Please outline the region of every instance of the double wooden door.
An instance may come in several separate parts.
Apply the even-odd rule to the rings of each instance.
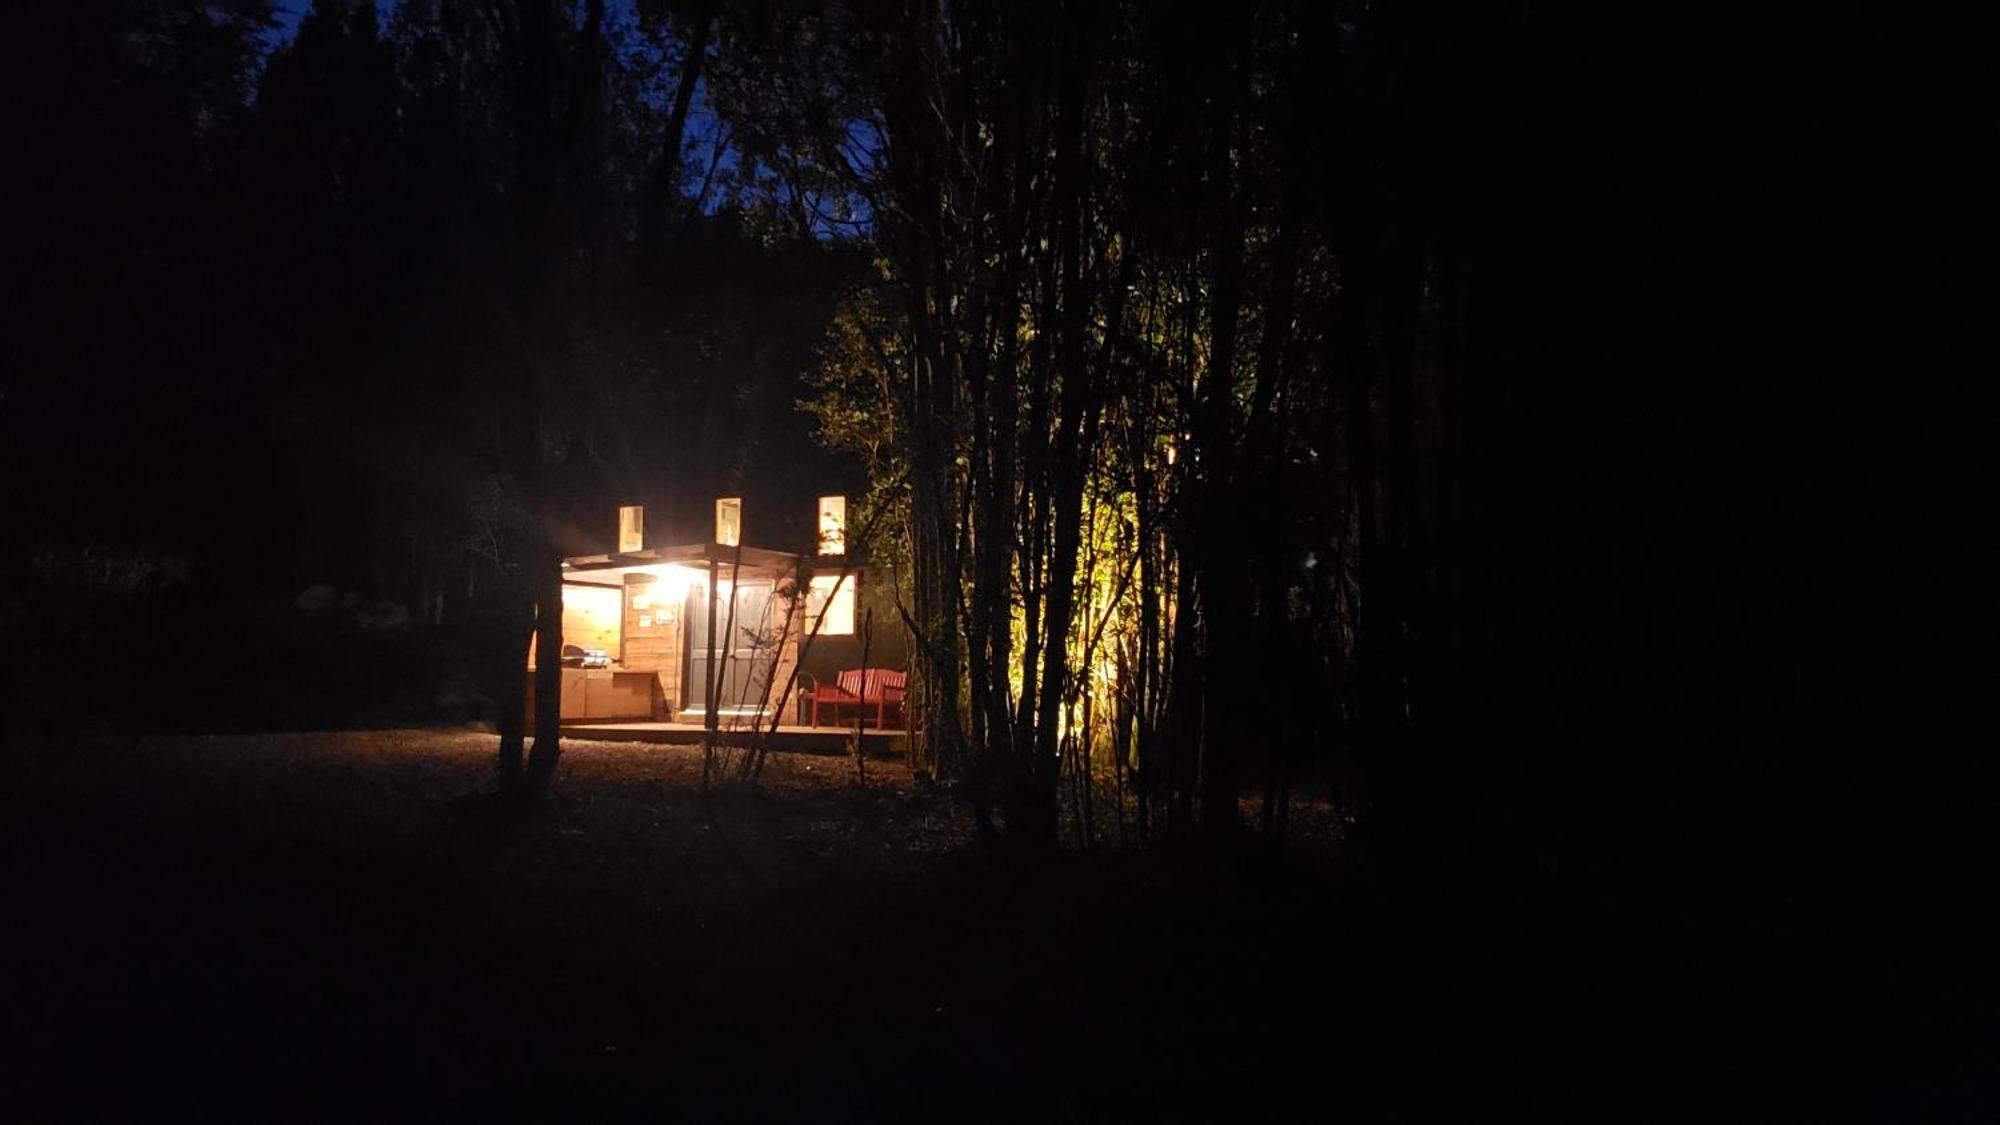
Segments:
[[[691,709],[706,711],[709,688],[720,668],[719,696],[721,713],[745,713],[757,710],[777,656],[778,640],[774,635],[772,583],[768,582],[719,583],[719,594],[711,601],[705,578],[690,584],[687,609],[683,616],[686,649],[684,697],[691,702]],[[711,609],[715,617],[714,648],[711,653],[709,624]]]

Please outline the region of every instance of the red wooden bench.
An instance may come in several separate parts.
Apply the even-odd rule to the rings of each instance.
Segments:
[[[886,717],[892,708],[903,721],[906,674],[903,670],[883,668],[844,669],[838,673],[837,683],[815,683],[808,694],[812,704],[812,726],[819,726],[820,707],[824,703],[831,708],[833,719],[838,723],[839,709],[844,706],[873,706],[876,711],[876,727],[886,726]]]

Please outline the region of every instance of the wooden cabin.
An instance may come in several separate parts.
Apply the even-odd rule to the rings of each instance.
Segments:
[[[821,498],[819,552],[800,554],[741,544],[741,503],[733,497],[719,500],[713,542],[647,547],[640,508],[621,509],[618,551],[564,560],[562,715],[564,723],[621,720],[702,724],[712,704],[725,727],[769,720],[775,711],[786,724],[798,723],[794,675],[807,636],[812,636],[803,683],[832,678],[839,669],[861,664],[860,571],[845,554],[845,499]],[[868,637],[871,664],[903,661],[900,629],[894,637]],[[587,663],[578,656],[595,649]],[[540,656],[531,650],[530,668]]]

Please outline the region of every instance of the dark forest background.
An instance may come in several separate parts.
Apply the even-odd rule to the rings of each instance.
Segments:
[[[902,576],[937,765],[1018,835],[1049,835],[1080,671],[1065,648],[1093,618],[1077,573],[1092,504],[1133,504],[1130,596],[1158,599],[1128,658],[1158,674],[1098,721],[1164,835],[1235,826],[1238,794],[1281,803],[1295,779],[1335,786],[1372,853],[1472,882],[1500,867],[1623,894],[1633,870],[1686,881],[1698,852],[1777,878],[1805,844],[1779,815],[1800,730],[1841,712],[1842,567],[1863,544],[1846,511],[1859,468],[1828,420],[1824,344],[1790,331],[1825,250],[1802,251],[1833,201],[1795,192],[1854,105],[1840,83],[1842,20],[1716,23],[1556,12],[1537,5],[1273,3],[1172,15],[1147,5],[316,3],[291,27],[260,2],[28,4],[4,17],[17,126],[8,164],[0,425],[8,721],[128,729],[250,729],[490,718],[552,558],[606,546],[616,504],[645,503],[653,539],[701,539],[714,495],[745,494],[753,545],[808,543],[812,496],[838,490],[893,510],[880,550]],[[1799,64],[1818,101],[1772,90],[1770,59]],[[1004,690],[1029,645],[1025,698]],[[1023,611],[1057,642],[1013,632]]]
[[[700,542],[715,495],[746,494],[753,544],[809,542],[813,495],[862,489],[860,466],[822,452],[796,405],[832,304],[864,258],[823,238],[781,236],[725,182],[734,170],[663,161],[677,152],[678,14],[623,6],[604,19],[582,91],[580,13],[440,5],[316,5],[286,28],[268,3],[56,5],[18,14],[7,38],[28,99],[10,214],[4,452],[10,499],[8,611],[17,646],[9,676],[30,713],[131,729],[300,727],[491,714],[494,690],[476,667],[494,601],[509,598],[507,543],[522,463],[549,454],[549,537],[563,554],[606,549],[619,503],[646,504],[653,542]],[[518,403],[552,387],[537,433],[523,438]],[[527,66],[564,71],[532,108]],[[93,667],[118,680],[104,692],[76,678]],[[637,252],[640,228],[672,257]]]
[[[1888,464],[1894,379],[1850,389],[1873,312],[1851,280],[1868,247],[1858,160],[1887,131],[1855,10],[1762,15],[1519,4],[1269,2],[1177,12],[1143,3],[316,2],[284,19],[264,0],[18,4],[0,19],[13,119],[0,246],[0,668],[7,725],[136,731],[311,728],[506,719],[526,638],[563,554],[605,549],[617,504],[645,504],[651,541],[703,540],[713,496],[744,495],[749,544],[800,549],[819,493],[852,495],[915,652],[929,758],[989,831],[1034,849],[1056,844],[1056,811],[1109,782],[1151,840],[1280,843],[1294,786],[1324,787],[1348,816],[1352,855],[1418,900],[1470,888],[1458,921],[1498,904],[1593,903],[1589,941],[1648,935],[1660,994],[1688,985],[1700,949],[1737,948],[1797,1014],[1824,1010],[1805,966],[1800,869],[1829,853],[1904,908],[1955,893],[1896,857],[1965,855],[1974,835],[1924,818],[1921,770],[1893,797],[1844,795],[1829,748],[1859,737],[1916,672],[1906,649],[1857,665],[1857,639],[1901,598],[1875,565],[1888,540],[1859,485]],[[1868,741],[1878,766],[1904,743]]]

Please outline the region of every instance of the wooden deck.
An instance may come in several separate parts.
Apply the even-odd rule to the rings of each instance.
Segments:
[[[592,740],[690,744],[702,742],[705,727],[696,723],[591,720],[564,722],[560,730],[563,737]],[[818,753],[843,754],[848,752],[853,731],[851,727],[818,727],[782,725],[769,737],[768,746],[772,750]],[[900,748],[905,731],[865,729],[863,733],[864,748],[872,754]],[[754,733],[747,725],[733,727],[725,723],[718,733],[720,744],[732,746],[748,745]]]

